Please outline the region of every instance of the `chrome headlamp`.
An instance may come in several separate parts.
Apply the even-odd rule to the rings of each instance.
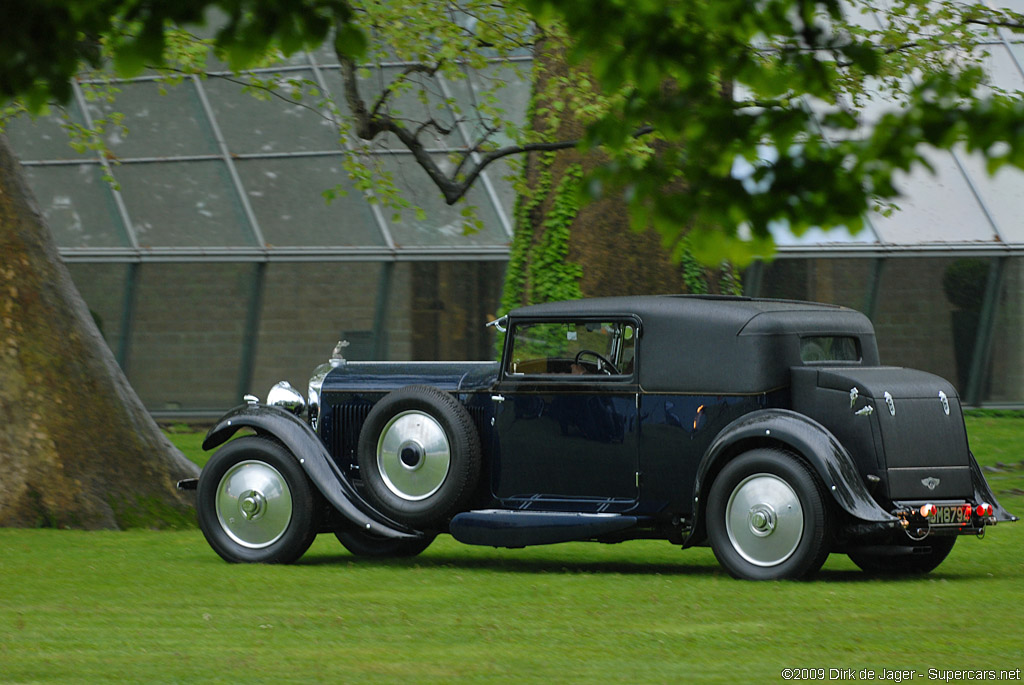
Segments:
[[[306,408],[306,404],[301,394],[296,390],[286,381],[280,381],[271,388],[267,398],[267,405],[280,407],[288,411],[297,415],[301,415]]]

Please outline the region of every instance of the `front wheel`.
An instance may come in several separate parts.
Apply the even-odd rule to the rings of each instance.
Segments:
[[[793,453],[773,448],[759,448],[743,454],[726,464],[712,483],[707,505],[707,532],[717,560],[734,577],[753,580],[788,579],[802,578],[819,570],[830,551],[831,539],[830,511],[817,475]]]
[[[261,437],[247,436],[231,441],[215,453],[201,473],[196,494],[196,506],[199,525],[209,544],[221,557],[230,562],[290,563],[298,559],[308,549],[316,535],[314,523],[314,493],[306,475],[288,450],[278,443]]]

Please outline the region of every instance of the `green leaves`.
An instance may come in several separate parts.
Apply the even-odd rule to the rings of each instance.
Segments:
[[[990,170],[1024,161],[1024,109],[1017,94],[1010,97],[985,86],[984,41],[994,38],[997,24],[1024,20],[1011,12],[944,0],[895,0],[884,7],[868,0],[806,2],[794,0],[717,0],[710,2],[675,0],[521,0],[535,15],[563,20],[575,59],[590,65],[604,92],[629,92],[625,98],[609,100],[609,108],[587,128],[586,145],[605,148],[613,158],[597,176],[602,193],[626,192],[634,223],[654,225],[673,246],[688,232],[691,253],[711,265],[726,257],[740,263],[771,252],[770,227],[778,223],[799,234],[811,226],[859,228],[867,210],[897,197],[893,174],[926,164],[925,149],[964,146],[987,156]],[[654,154],[626,160],[630,132],[651,125],[663,141]],[[871,104],[873,120],[866,120],[857,107]]]
[[[174,26],[201,26],[211,9],[228,19],[216,35],[216,46],[225,54],[233,70],[247,68],[273,48],[287,54],[322,43],[333,25],[338,27],[338,46],[346,54],[361,55],[366,43],[361,31],[352,24],[352,10],[346,0],[176,0],[172,2],[144,2],[140,0],[71,0],[59,3],[33,0],[5,0],[0,5],[0,102],[20,97],[35,112],[47,101],[67,102],[71,95],[69,81],[86,66],[98,68],[106,56],[117,75],[131,77],[147,68],[163,65],[168,55],[167,33]]]

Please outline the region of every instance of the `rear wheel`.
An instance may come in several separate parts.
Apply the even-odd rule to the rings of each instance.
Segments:
[[[755,580],[800,578],[818,571],[830,552],[831,540],[830,511],[817,475],[793,453],[771,448],[759,448],[740,455],[725,466],[712,483],[707,505],[707,532],[716,558],[733,577]]]
[[[378,536],[355,529],[344,529],[335,532],[336,537],[346,550],[356,556],[372,558],[392,558],[413,557],[418,555],[426,549],[434,540],[435,536],[431,535],[413,539],[405,538],[387,538]]]
[[[904,544],[895,544],[888,548],[883,547],[871,550],[849,551],[848,556],[857,566],[867,573],[882,575],[923,575],[935,569],[948,556],[956,541],[956,536],[930,536],[924,540],[918,541],[907,540]]]
[[[197,515],[201,530],[211,546],[221,557],[230,562],[289,563],[298,559],[309,547],[316,535],[314,523],[314,493],[306,475],[288,450],[277,442],[262,437],[250,436],[231,441],[215,453],[202,471],[197,487],[196,500]]]

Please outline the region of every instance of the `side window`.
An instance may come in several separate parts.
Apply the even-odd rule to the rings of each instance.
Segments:
[[[859,362],[861,358],[857,338],[850,336],[807,336],[800,339],[800,349],[801,361],[805,363],[840,362]]]
[[[636,337],[635,325],[631,323],[589,321],[585,322],[552,322],[517,324],[512,329],[512,348],[505,370],[508,375],[548,375],[571,376],[630,376],[633,372]]]

